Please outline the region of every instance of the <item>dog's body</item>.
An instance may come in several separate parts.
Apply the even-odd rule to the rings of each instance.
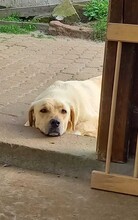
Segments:
[[[40,129],[44,134],[51,136],[56,136],[61,135],[67,131],[77,134],[84,135],[92,136],[96,137],[97,133],[98,124],[99,106],[100,99],[101,81],[101,76],[87,80],[83,81],[69,81],[65,82],[61,81],[57,81],[43,92],[43,93],[38,96],[32,104],[29,113],[29,121],[30,125]]]

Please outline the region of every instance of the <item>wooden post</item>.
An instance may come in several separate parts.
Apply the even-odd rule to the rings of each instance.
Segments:
[[[134,69],[134,75],[132,81],[133,81],[132,86],[131,96],[130,101],[131,99],[131,104],[130,121],[130,140],[129,149],[129,153],[131,157],[135,155],[135,150],[136,150],[135,148],[137,140],[138,126],[138,76],[137,72],[138,68],[138,45],[136,45],[135,52],[136,53]]]
[[[104,60],[103,71],[102,84],[101,99],[100,110],[99,121],[99,125],[97,143],[97,147],[98,159],[103,160],[105,160],[106,154],[108,135],[109,123],[112,94],[113,83],[115,66],[116,56],[117,46],[117,42],[108,42],[107,40],[105,48]],[[122,15],[123,9],[123,0],[117,1],[119,0],[112,0],[111,2],[110,0],[109,11],[109,16],[108,21],[110,22],[121,23],[123,18],[123,13]]]

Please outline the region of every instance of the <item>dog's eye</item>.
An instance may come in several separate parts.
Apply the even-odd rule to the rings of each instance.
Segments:
[[[66,114],[68,112],[64,109],[62,109],[61,112],[62,114]]]
[[[45,108],[44,108],[39,111],[42,113],[47,113],[49,111]]]

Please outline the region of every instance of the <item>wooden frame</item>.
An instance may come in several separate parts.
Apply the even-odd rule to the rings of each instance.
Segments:
[[[117,99],[118,85],[120,69],[121,58],[122,52],[122,42],[137,43],[138,43],[138,25],[120,24],[109,23],[107,33],[107,39],[110,41],[116,41],[118,42],[117,47],[116,60],[114,77],[113,90],[111,106],[110,121],[109,126],[108,141],[107,148],[106,161],[105,172],[101,172],[95,171],[92,172],[92,177],[91,184],[92,188],[100,189],[110,191],[128,194],[134,195],[138,195],[138,135],[137,137],[137,141],[135,159],[134,169],[134,173],[133,177],[125,176],[114,174],[110,174],[110,167],[112,150],[113,140],[114,124]]]
[[[138,107],[138,89],[137,91],[138,83],[138,76],[137,72],[138,68],[138,44],[130,43],[123,43],[120,70],[118,89],[118,93],[116,109],[116,114],[114,126],[114,130],[112,152],[112,156],[111,161],[121,163],[126,163],[129,157],[134,157],[135,153],[136,143],[137,130],[133,126],[132,117],[136,123],[136,116],[138,119],[138,115],[133,115],[133,108]],[[98,160],[105,161],[106,157],[107,146],[109,125],[109,120],[110,116],[113,85],[115,65],[116,58],[117,42],[115,41],[107,41],[106,42],[104,59],[103,66],[102,82],[101,99],[100,105],[99,124],[97,140],[96,148]],[[131,0],[109,0],[109,10],[108,23],[129,24],[138,25],[138,0],[129,1]],[[138,129],[138,122],[137,127]]]

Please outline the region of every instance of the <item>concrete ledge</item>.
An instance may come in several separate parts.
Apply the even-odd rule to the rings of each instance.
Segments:
[[[33,148],[28,146],[1,142],[0,145],[0,163],[2,164],[6,164],[6,167],[10,165],[28,169],[44,172],[49,173],[60,174],[68,176],[83,178],[90,178],[90,174],[93,169],[99,170],[100,169],[101,171],[101,163],[99,163],[96,159],[96,157],[95,152],[91,152],[89,156],[79,154],[79,148],[77,154],[62,151],[64,146],[64,149],[69,147],[68,145],[68,147],[62,144],[60,151],[55,150],[57,149],[52,148],[50,151],[46,146],[46,149],[41,148]],[[72,139],[74,140],[74,145],[78,145],[75,147],[79,147],[79,143],[75,143],[75,140],[79,139],[74,137]],[[73,143],[70,143],[70,151],[76,146],[72,146]],[[69,143],[68,137],[64,137],[64,142],[65,140]],[[80,137],[81,141],[82,143],[82,137],[81,139]],[[47,142],[46,140],[46,144],[47,146]]]
[[[55,6],[56,5],[49,5],[47,6],[42,6],[26,7],[22,7],[12,8],[0,9],[0,17],[7,17],[11,15],[17,13],[15,14],[19,14],[22,17],[37,16],[41,14],[47,13],[51,13]]]
[[[40,131],[34,128],[24,126],[26,115],[17,117],[18,116],[14,117],[10,115],[5,115],[0,114],[0,121],[2,126],[0,128],[0,163],[4,164],[38,171],[65,175],[74,177],[85,178],[90,178],[90,174],[92,170],[96,169],[101,170],[104,164],[96,160],[96,139],[89,137],[85,137],[68,134],[64,134],[63,136],[51,138],[47,137],[40,133]],[[28,105],[25,106],[23,111],[27,113]],[[19,108],[23,109],[22,104]],[[16,111],[18,110],[16,105]]]
[[[43,14],[52,13],[53,10],[58,4],[57,0],[54,4],[54,1],[53,4],[44,5],[23,7],[18,7],[14,6],[11,8],[0,8],[0,17],[5,17],[9,16],[13,14],[18,14],[22,17],[37,16]],[[78,2],[80,6],[85,4],[89,1],[81,1],[83,2],[78,1],[74,1],[74,4],[73,4],[77,11],[78,9],[79,11],[80,7],[78,7]]]
[[[45,173],[51,173],[53,174],[69,176],[77,178],[86,179],[90,179],[92,170],[97,170],[104,171],[105,163],[96,160],[95,145],[95,139],[87,137],[83,137],[71,135],[65,135],[58,138],[45,138],[39,139],[39,142],[32,139],[28,140],[28,144],[26,143],[23,144],[21,140],[16,140],[17,143],[9,141],[10,142],[0,142],[0,163],[6,166],[15,166],[21,168],[28,169]],[[128,175],[132,176],[133,172],[133,160],[129,160],[128,164],[111,163],[111,173],[118,173],[124,175]],[[26,142],[24,136],[24,142]]]

